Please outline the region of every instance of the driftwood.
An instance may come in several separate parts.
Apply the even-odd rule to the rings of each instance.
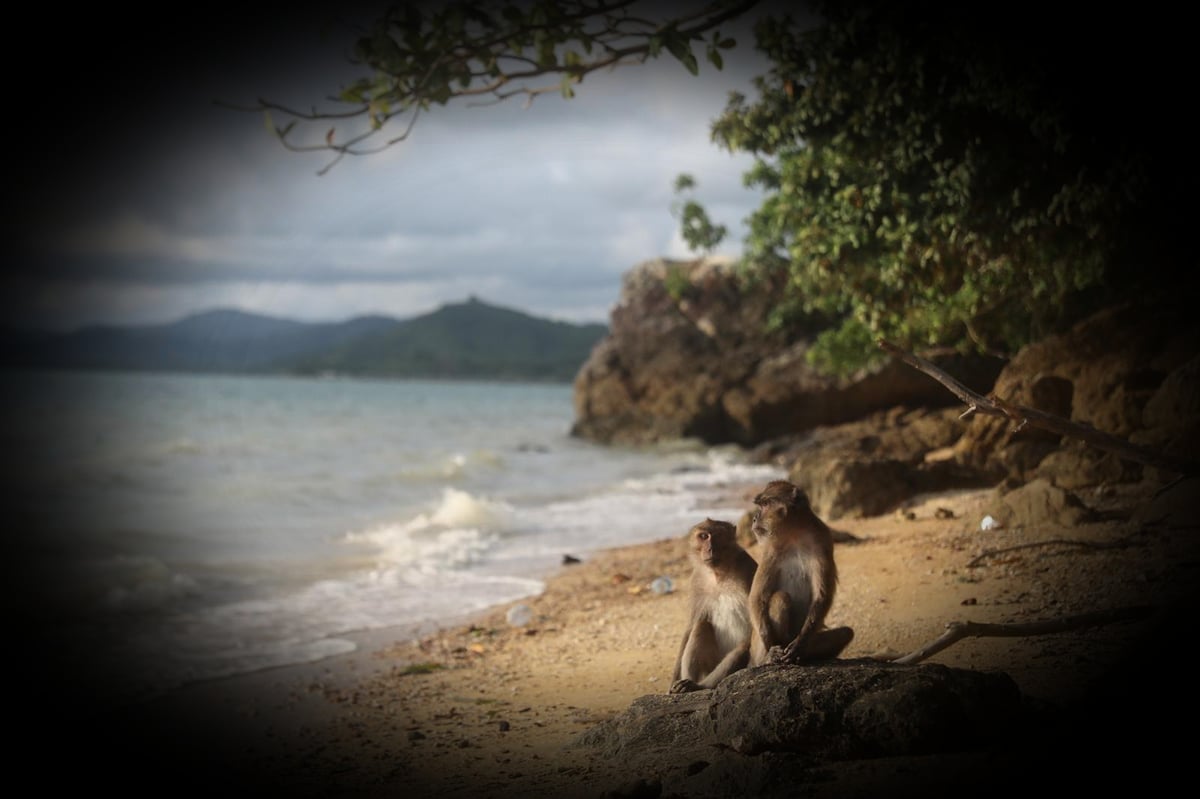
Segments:
[[[1176,473],[1182,477],[1200,474],[1200,463],[1136,445],[1126,440],[1036,409],[1015,405],[993,394],[984,396],[973,391],[930,362],[882,339],[877,342],[882,349],[941,383],[968,406],[962,417],[978,413],[1008,418],[1015,422],[1018,430],[1028,424],[1062,435],[1073,437],[1123,458]],[[1121,608],[1031,623],[998,624],[963,621],[950,622],[940,637],[910,653],[891,661],[900,664],[919,663],[967,637],[1019,637],[1054,633],[1144,618],[1154,609],[1142,606]],[[1098,546],[1082,542],[1061,540],[1050,542],[1038,542],[1007,548],[1017,549],[1058,543],[1085,546]],[[977,566],[982,559],[999,551],[983,553],[970,562],[969,567]]]
[[[940,637],[910,653],[890,661],[899,664],[913,664],[924,660],[965,638],[972,637],[1023,637],[1033,635],[1051,634],[1120,622],[1145,618],[1154,612],[1154,608],[1146,606],[1134,606],[1053,619],[1039,622],[1004,624],[956,621],[946,624],[946,631]]]
[[[1027,424],[1056,433],[1079,439],[1100,449],[1113,453],[1122,458],[1187,476],[1200,475],[1200,462],[1191,459],[1178,457],[1137,445],[1119,437],[1100,431],[1089,425],[1074,422],[1031,408],[1012,404],[992,394],[985,397],[971,390],[930,362],[882,339],[877,342],[882,349],[941,383],[959,398],[967,407],[963,418],[975,412],[1012,419],[1019,430]]]

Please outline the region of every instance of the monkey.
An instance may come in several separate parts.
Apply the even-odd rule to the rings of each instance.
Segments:
[[[751,630],[747,601],[757,565],[753,557],[737,543],[736,526],[726,521],[707,519],[691,527],[687,535],[689,557],[693,566],[690,589],[689,620],[680,645],[669,693],[675,694],[713,688],[728,675],[746,666],[748,662]]]
[[[826,628],[825,620],[833,601],[838,583],[831,530],[813,511],[805,494],[799,487],[785,480],[773,480],[753,500],[752,529],[757,541],[757,570],[747,599],[752,630],[749,666],[756,666],[768,663],[797,663],[836,658],[853,639],[853,630],[849,627]]]

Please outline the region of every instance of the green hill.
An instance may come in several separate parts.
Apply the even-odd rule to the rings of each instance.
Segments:
[[[352,376],[462,378],[552,381],[571,381],[607,328],[604,324],[570,324],[540,318],[472,299],[463,303],[447,305],[427,315],[404,320],[378,316],[361,317],[338,323],[305,323],[228,310],[209,311],[170,324],[132,327],[96,326],[61,335],[12,330],[0,332],[0,352],[7,367],[253,373],[340,374]]]

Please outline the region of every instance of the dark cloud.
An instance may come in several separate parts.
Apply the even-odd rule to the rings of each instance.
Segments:
[[[307,314],[324,291],[331,319],[367,310],[405,314],[415,309],[372,306],[382,295],[364,287],[411,282],[420,289],[390,295],[389,302],[431,302],[440,281],[447,301],[458,301],[465,281],[502,287],[511,305],[535,312],[605,308],[617,299],[620,275],[638,261],[667,254],[674,231],[671,186],[678,171],[697,174],[700,198],[732,216],[721,220],[734,227],[755,202],[740,186],[740,167],[708,141],[707,122],[721,110],[730,81],[747,81],[759,66],[746,34],[721,74],[705,64],[698,79],[670,60],[589,77],[573,101],[547,95],[526,109],[518,100],[488,108],[447,107],[422,119],[409,142],[378,156],[345,160],[327,175],[316,177],[325,157],[288,153],[267,134],[260,114],[234,111],[213,101],[252,102],[260,96],[297,105],[318,102],[350,74],[345,52],[369,5],[269,8],[204,5],[186,14],[136,15],[88,5],[28,26],[44,44],[37,67],[10,64],[9,74],[31,76],[19,82],[18,103],[32,122],[11,151],[18,202],[10,200],[6,268],[25,285],[38,278],[73,299],[51,303],[49,288],[35,294],[48,307],[85,313],[87,291],[97,291],[95,316],[121,314],[142,322],[214,301],[236,301],[238,286],[252,286],[256,308],[271,301],[269,285],[281,285],[270,311],[287,316],[286,304],[308,290]],[[165,291],[174,298],[169,306],[148,305]],[[136,287],[127,300],[114,299],[123,286]]]

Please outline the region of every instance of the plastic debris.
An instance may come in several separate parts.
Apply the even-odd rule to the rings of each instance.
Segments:
[[[510,608],[507,612],[506,619],[509,624],[516,627],[520,627],[529,624],[532,620],[532,610],[527,604],[521,603]]]
[[[674,591],[674,583],[669,577],[661,576],[654,579],[650,584],[651,591],[656,594],[668,594]]]
[[[981,530],[986,531],[997,529],[1001,527],[1000,523],[996,519],[990,515],[985,515],[981,521],[980,528]]]

